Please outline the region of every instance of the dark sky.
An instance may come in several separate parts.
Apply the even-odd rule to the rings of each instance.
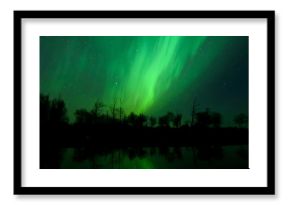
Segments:
[[[84,108],[90,110],[96,101],[102,101],[109,108],[116,100],[118,108],[121,104],[127,114],[133,112],[156,116],[163,115],[169,111],[182,114],[184,120],[189,119],[193,100],[197,99],[199,112],[208,109],[219,112],[223,115],[223,125],[230,125],[234,115],[241,113],[248,114],[248,36],[220,36],[216,37],[196,36],[87,36],[80,37],[76,36],[41,36],[40,41],[40,89],[42,94],[48,94],[51,98],[60,97],[65,101],[70,119],[73,120],[73,114],[76,109]]]

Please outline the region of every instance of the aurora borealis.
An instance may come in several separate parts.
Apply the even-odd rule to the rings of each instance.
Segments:
[[[248,113],[248,36],[242,36],[119,36],[40,36],[40,92],[53,97],[61,97],[66,103],[70,120],[72,121],[75,110],[82,108],[91,109],[96,100],[102,101],[105,105],[110,106],[114,103],[121,104],[126,114],[133,112],[148,115],[159,116],[169,111],[182,114],[185,120],[190,118],[193,98],[197,99],[200,111],[208,108],[220,112],[224,118],[224,124],[230,124],[232,117],[239,113]]]

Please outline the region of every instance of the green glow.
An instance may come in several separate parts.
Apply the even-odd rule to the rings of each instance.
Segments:
[[[209,98],[213,88],[208,84],[204,84],[208,79],[219,80],[226,70],[231,70],[229,75],[234,75],[237,65],[244,65],[246,71],[241,75],[247,78],[248,46],[248,37],[216,37],[194,36],[93,36],[80,37],[76,36],[59,36],[57,37],[40,37],[40,88],[42,93],[48,94],[53,97],[62,97],[65,101],[69,111],[69,115],[72,120],[75,109],[83,108],[91,109],[96,100],[100,100],[108,106],[112,106],[115,102],[117,107],[121,105],[127,115],[131,112],[148,114],[157,116],[167,111],[180,112],[185,116],[190,115],[192,99],[196,94],[204,106],[212,106],[225,114],[229,112],[235,114],[243,111],[247,112],[247,95],[243,96],[233,91],[227,92],[221,90],[222,96],[218,96],[213,99]],[[228,102],[228,95],[232,100],[236,99],[238,106],[228,109],[222,99]],[[247,93],[248,85],[242,83],[242,89]],[[239,90],[241,85],[235,85]],[[220,86],[224,83],[221,79]]]
[[[112,93],[109,88],[106,94],[105,101],[108,102],[117,97],[117,98],[126,99],[125,103],[123,105],[126,111],[139,113],[146,112],[149,107],[156,101],[158,97],[169,90],[174,80],[178,78],[184,67],[184,63],[194,56],[194,55],[206,37],[198,37],[185,41],[184,37],[140,37],[135,40],[134,45],[127,52],[127,54],[124,59],[130,59],[129,61],[120,63],[123,66],[118,66],[119,62],[112,62],[108,67],[109,70],[114,73],[120,72],[122,76],[119,77],[126,80],[118,82],[118,83]],[[186,47],[183,46],[187,43]],[[197,69],[196,74],[199,72]]]

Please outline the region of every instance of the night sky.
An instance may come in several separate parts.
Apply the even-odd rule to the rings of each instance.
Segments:
[[[110,106],[116,101],[119,108],[120,102],[126,114],[132,112],[155,116],[159,116],[170,112],[182,114],[184,120],[190,119],[192,103],[195,98],[198,103],[198,111],[203,111],[207,108],[219,112],[223,115],[223,126],[230,125],[234,116],[240,113],[248,114],[248,36],[213,36],[209,37],[203,36],[84,36],[41,36],[40,41],[40,92],[48,95],[52,98],[62,98],[66,104],[70,121],[74,120],[74,113],[76,109],[84,108],[91,110],[96,101],[102,101],[105,105]]]

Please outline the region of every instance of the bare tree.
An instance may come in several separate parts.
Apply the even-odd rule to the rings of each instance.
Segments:
[[[96,101],[96,103],[94,105],[92,112],[95,116],[97,118],[99,118],[102,113],[102,111],[105,106],[102,102],[98,101]]]
[[[122,119],[122,115],[124,114],[124,111],[121,106],[122,106],[123,100],[120,96],[119,101],[119,119],[121,123]]]
[[[116,107],[117,103],[117,99],[115,98],[113,102],[113,104],[110,108],[110,109],[112,116],[113,120],[117,119],[116,118],[116,112],[117,108]]]
[[[174,118],[174,122],[173,120],[174,124],[174,125],[177,129],[178,128],[181,126],[182,115],[181,114],[177,114]]]
[[[199,106],[199,104],[197,102],[196,97],[195,97],[192,104],[191,120],[191,126],[194,126],[196,122],[196,116],[197,110]]]

